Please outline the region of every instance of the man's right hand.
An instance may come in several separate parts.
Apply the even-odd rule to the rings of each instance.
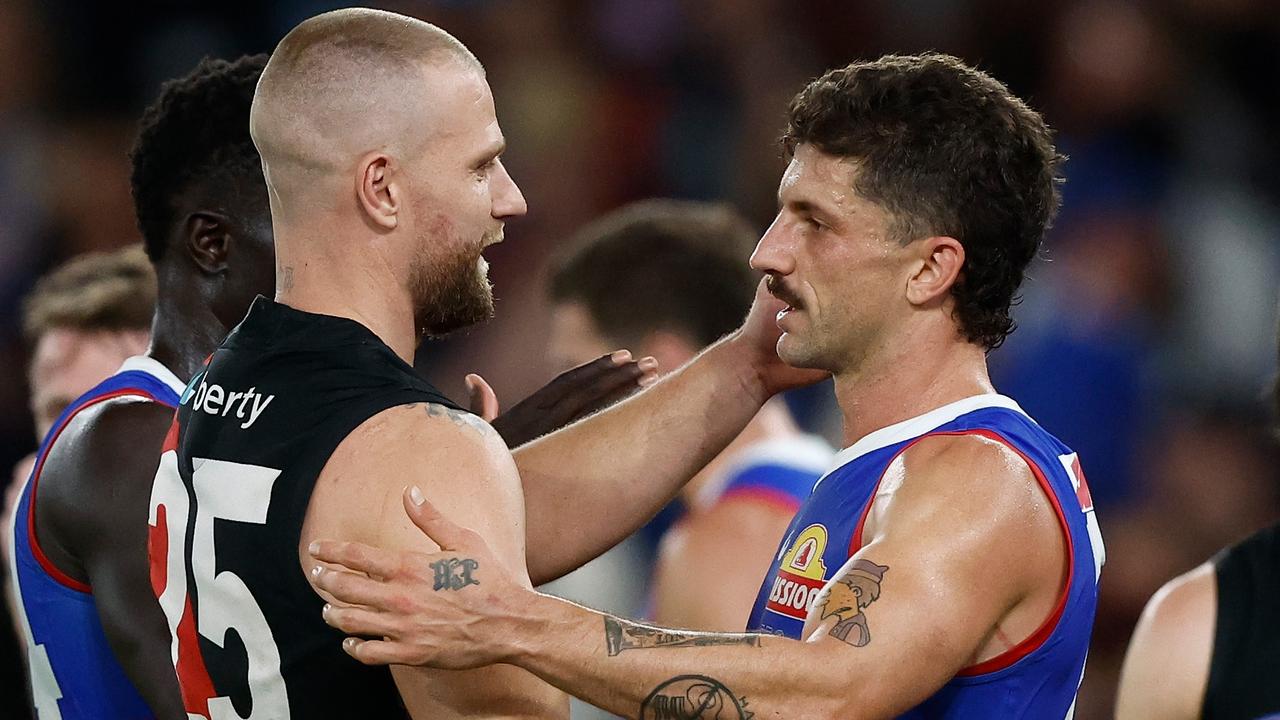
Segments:
[[[762,280],[757,288],[755,299],[743,326],[727,340],[737,348],[739,356],[749,363],[763,400],[782,391],[814,384],[828,378],[830,374],[826,371],[792,367],[786,363],[777,355],[777,344],[782,332],[777,323],[777,315],[786,305],[767,291],[766,280]]]

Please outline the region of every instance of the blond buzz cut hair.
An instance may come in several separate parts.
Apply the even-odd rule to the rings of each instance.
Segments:
[[[299,24],[284,37],[274,51],[258,83],[251,111],[251,136],[261,156],[268,183],[277,199],[282,184],[287,192],[305,192],[320,177],[346,169],[344,164],[370,150],[382,150],[394,155],[411,152],[427,133],[421,122],[421,114],[433,104],[425,80],[428,70],[452,65],[483,74],[483,67],[467,47],[441,28],[421,20],[381,10],[351,8],[320,14]]]

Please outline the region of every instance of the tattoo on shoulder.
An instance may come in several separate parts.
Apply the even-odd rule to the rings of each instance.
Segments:
[[[426,403],[427,416],[445,418],[458,427],[469,428],[485,435],[492,431],[491,426],[479,417],[471,413],[455,409],[436,403]]]
[[[668,630],[631,623],[606,615],[604,619],[606,641],[608,656],[613,657],[626,650],[666,648],[719,646],[723,645],[760,646],[760,636],[751,634],[726,634]]]
[[[430,563],[429,567],[434,571],[433,591],[456,591],[470,585],[478,585],[480,581],[471,574],[478,568],[478,561],[468,558],[447,558]]]
[[[839,620],[829,631],[830,635],[855,647],[865,647],[871,640],[868,622],[863,610],[878,599],[881,593],[881,582],[889,567],[858,558],[847,572],[824,590],[817,601],[821,620],[834,616]]]
[[[638,718],[642,720],[751,720],[755,714],[747,710],[747,698],[737,696],[722,683],[710,677],[699,675],[680,675],[659,684],[642,702]]]

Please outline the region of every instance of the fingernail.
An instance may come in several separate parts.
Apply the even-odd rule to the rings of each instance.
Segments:
[[[616,365],[620,365],[630,361],[632,356],[629,350],[619,350],[611,353],[611,360]]]
[[[354,647],[356,642],[355,638],[346,638],[343,642],[344,649],[349,651]]]
[[[413,486],[410,490],[411,501],[417,506],[422,506],[425,502],[425,498],[420,490],[417,486]]]
[[[308,549],[309,553],[314,555],[319,552],[320,546],[318,541],[314,541],[309,545]]]
[[[639,379],[638,383],[641,388],[646,388],[655,384],[660,378],[655,374],[646,374]]]
[[[313,577],[318,578],[321,574],[323,570],[323,566],[317,565],[312,569],[311,573]]]
[[[649,356],[642,359],[637,363],[637,367],[641,370],[647,372],[651,370],[656,370],[658,366],[658,361],[653,356]]]
[[[330,611],[332,607],[330,603],[326,603],[323,607],[322,612],[322,618],[327,618]]]

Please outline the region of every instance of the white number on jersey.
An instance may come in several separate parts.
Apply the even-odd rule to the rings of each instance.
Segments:
[[[226,520],[258,524],[265,524],[272,488],[281,471],[258,466],[199,458],[193,459],[193,481],[197,508],[190,548],[198,612],[196,626],[200,635],[223,648],[227,632],[235,629],[247,650],[252,709],[249,718],[240,718],[228,696],[208,698],[209,720],[286,720],[290,717],[287,690],[280,669],[280,654],[267,620],[241,577],[230,571],[217,572],[214,539],[214,520]],[[167,583],[160,597],[172,637],[171,656],[176,668],[179,652],[178,628],[186,602],[186,530],[190,507],[189,495],[178,473],[176,452],[168,451],[163,454],[153,489],[150,517],[153,526],[158,523],[158,507],[165,507],[168,534]]]

